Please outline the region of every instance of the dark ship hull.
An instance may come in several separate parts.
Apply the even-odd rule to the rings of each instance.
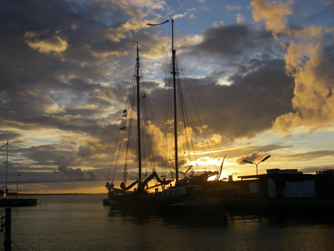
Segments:
[[[231,192],[235,188],[228,185],[227,182],[217,181],[206,181],[199,184],[189,184],[182,186],[169,187],[161,192],[151,193],[144,192],[143,194],[136,191],[126,193],[122,191],[110,191],[108,195],[110,201],[111,209],[116,210],[120,210],[132,212],[153,213],[157,214],[164,213],[184,213],[207,212],[218,211],[223,208],[225,199]]]

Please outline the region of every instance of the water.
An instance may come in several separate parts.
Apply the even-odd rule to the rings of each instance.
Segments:
[[[225,214],[215,215],[207,215],[206,217],[179,215],[175,216],[131,216],[116,212],[110,212],[108,206],[103,206],[102,201],[107,195],[41,195],[32,197],[37,199],[38,203],[37,207],[30,207],[12,208],[12,250],[30,250],[34,251],[43,250],[125,250],[206,250],[334,250],[334,222],[329,222],[324,218],[293,216],[281,216],[232,215]],[[3,246],[4,235],[0,234],[0,251]],[[3,217],[6,209],[0,208]]]

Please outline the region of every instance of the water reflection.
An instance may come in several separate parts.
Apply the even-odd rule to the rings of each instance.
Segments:
[[[128,243],[127,250],[150,250],[148,249],[157,250],[162,248],[168,250],[199,250],[203,249],[210,250],[334,250],[334,244],[332,240],[332,234],[334,234],[334,224],[330,221],[323,221],[315,215],[263,214],[248,214],[220,212],[208,214],[199,214],[171,213],[155,215],[143,214],[130,214],[126,212],[115,211],[111,211],[108,216],[114,220],[113,226],[117,227],[119,233],[123,233],[117,239],[123,238],[125,232]]]
[[[284,213],[280,214],[279,213],[273,214],[235,214],[231,213],[227,214],[229,225],[236,224],[256,223],[261,224],[267,224],[271,226],[285,227],[292,226],[314,226],[319,225],[324,226],[328,225],[329,226],[334,226],[334,217],[331,215],[312,215],[300,213],[301,214],[288,214]]]
[[[200,226],[226,226],[229,224],[228,220],[227,215],[223,213],[219,214],[215,213],[217,214],[168,214],[163,216],[163,222],[168,225],[169,224],[176,224],[185,226],[189,227]]]
[[[208,226],[224,226],[242,224],[265,224],[271,226],[283,227],[294,226],[316,226],[318,225],[326,227],[327,226],[334,227],[334,216],[325,214],[303,214],[302,212],[298,214],[277,213],[273,214],[253,214],[224,212],[204,213],[176,213],[150,214],[139,212],[116,211],[109,209],[109,217],[121,217],[124,222],[129,221],[140,224],[158,221],[165,225],[181,225],[185,227]]]
[[[23,250],[43,251],[48,250],[61,250],[65,251],[80,250],[117,250],[121,251],[138,250],[226,250],[334,250],[333,236],[334,232],[334,221],[324,213],[319,215],[287,214],[246,214],[221,212],[202,214],[143,214],[115,211],[110,211],[108,207],[102,205],[102,196],[57,196],[38,196],[39,203],[36,207],[22,208],[13,208],[12,215],[12,240]]]

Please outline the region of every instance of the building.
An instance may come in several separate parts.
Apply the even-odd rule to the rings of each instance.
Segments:
[[[332,170],[328,169],[330,170],[318,171],[317,170],[316,177],[316,185],[317,197],[322,198],[334,198],[334,170]]]
[[[312,198],[316,197],[316,176],[311,174],[304,174],[296,169],[288,169],[284,170],[278,169],[269,169],[266,174],[259,175],[239,176],[237,177],[242,179],[241,180],[238,185],[239,188],[238,193],[238,197],[250,197],[273,198]]]

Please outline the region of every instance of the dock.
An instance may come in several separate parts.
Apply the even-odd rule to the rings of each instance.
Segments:
[[[28,198],[24,199],[11,199],[5,198],[7,199],[0,199],[0,207],[18,207],[33,206],[37,206],[37,199]]]

